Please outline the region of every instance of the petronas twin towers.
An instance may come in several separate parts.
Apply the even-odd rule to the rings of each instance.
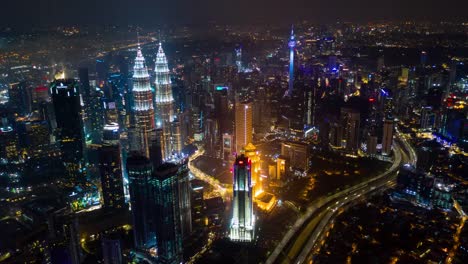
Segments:
[[[134,66],[133,83],[133,90],[132,90],[134,102],[135,126],[139,131],[139,135],[140,151],[147,156],[149,155],[149,144],[156,138],[161,144],[162,159],[167,161],[181,154],[182,143],[180,135],[179,126],[174,109],[174,103],[167,59],[160,42],[155,63],[155,90],[154,97],[151,87],[150,77],[140,45],[138,46],[137,55]]]

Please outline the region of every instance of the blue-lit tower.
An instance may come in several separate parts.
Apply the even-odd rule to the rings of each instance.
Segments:
[[[253,200],[251,174],[251,162],[247,157],[242,154],[241,156],[237,157],[233,167],[234,180],[233,184],[232,217],[230,225],[230,234],[229,236],[232,241],[245,242],[250,242],[254,240],[254,227],[255,217],[253,213]]]
[[[242,70],[242,46],[239,45],[239,47],[235,49],[236,61],[236,65],[238,72],[238,73],[242,72],[243,68]]]
[[[291,29],[291,33],[290,38],[288,44],[290,51],[290,55],[289,72],[289,76],[288,95],[291,96],[292,94],[293,87],[294,81],[294,51],[296,44],[293,27]]]

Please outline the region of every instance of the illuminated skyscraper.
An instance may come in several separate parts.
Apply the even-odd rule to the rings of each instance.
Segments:
[[[384,122],[383,129],[382,148],[382,154],[386,155],[390,155],[391,153],[393,138],[393,120],[389,119],[386,119]]]
[[[289,75],[288,94],[289,96],[293,96],[292,95],[294,80],[294,51],[296,44],[293,27],[292,29],[291,27],[291,33],[290,38],[288,44],[290,50]]]
[[[181,263],[183,250],[182,244],[181,215],[181,208],[179,190],[180,174],[188,174],[186,166],[184,168],[171,163],[164,163],[156,169],[153,177],[154,187],[155,207],[154,209],[158,254],[159,263],[176,264]]]
[[[59,79],[52,82],[50,86],[55,113],[57,128],[57,140],[59,143],[62,157],[61,157],[66,169],[68,177],[73,180],[81,180],[81,171],[83,160],[83,129],[80,96],[77,82],[72,79]]]
[[[252,142],[252,132],[253,128],[252,125],[253,114],[252,103],[243,103],[237,102],[235,106],[235,130],[236,152],[239,154],[243,147]]]
[[[359,146],[360,132],[360,112],[353,109],[347,108],[341,108],[341,126],[343,129],[343,139],[345,142],[345,146],[346,150],[354,153],[357,152]]]
[[[239,47],[235,49],[236,55],[236,65],[238,73],[242,72],[242,48],[240,45]]]
[[[172,140],[171,123],[174,119],[174,107],[173,105],[174,101],[172,91],[171,80],[170,80],[168,64],[166,56],[162,48],[162,44],[160,42],[155,64],[155,87],[156,89],[155,94],[156,116],[156,124],[158,128],[162,128],[163,132],[161,146],[162,144],[163,159],[166,160],[175,152],[179,151],[179,149],[175,149],[172,143],[175,140]]]
[[[233,196],[232,205],[233,211],[230,226],[230,239],[234,241],[245,242],[249,242],[254,240],[254,223],[255,221],[253,211],[253,200],[251,176],[251,162],[246,156],[242,155],[237,157],[234,164],[233,175],[234,179],[233,186]]]
[[[245,156],[247,156],[251,162],[251,177],[252,185],[254,188],[254,194],[256,194],[262,191],[262,184],[260,181],[260,174],[261,162],[259,154],[255,147],[252,143],[248,143],[244,148]]]
[[[140,130],[140,135],[142,135],[140,139],[142,148],[140,151],[148,157],[148,144],[150,135],[155,128],[155,123],[153,101],[152,91],[150,85],[150,78],[140,46],[138,47],[137,56],[135,60],[133,78],[133,90],[132,90],[134,101],[134,111],[136,122],[136,128]]]
[[[131,208],[133,223],[134,242],[136,248],[143,249],[148,249],[156,245],[156,235],[154,231],[154,197],[153,188],[151,187],[153,168],[152,164],[149,159],[144,156],[137,154],[130,156],[127,160],[127,168],[129,180]]]
[[[120,148],[119,144],[107,144],[102,145],[99,151],[99,166],[101,177],[102,195],[104,203],[104,208],[111,210],[116,209],[120,209],[124,208],[125,203],[123,181],[121,166],[121,161]]]
[[[104,203],[104,208],[112,210],[113,209],[119,209],[123,208],[125,204],[124,189],[124,185],[123,181],[121,151],[119,139],[120,139],[119,128],[118,124],[112,123],[107,125],[104,127],[103,138],[104,143],[99,150],[99,166],[101,179],[102,195]]]
[[[15,161],[18,159],[19,153],[18,138],[17,134],[9,124],[6,118],[2,118],[2,122],[0,125],[0,161],[5,162],[11,161]]]

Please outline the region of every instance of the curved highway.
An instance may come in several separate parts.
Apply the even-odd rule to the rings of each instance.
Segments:
[[[399,140],[394,143],[394,160],[392,166],[385,172],[373,178],[327,197],[320,198],[310,205],[306,213],[301,217],[295,223],[286,234],[268,258],[266,264],[279,263],[303,263],[316,243],[317,239],[334,215],[336,210],[361,196],[379,189],[389,187],[395,179],[398,170],[401,165],[408,162],[415,163],[415,152],[405,140]]]

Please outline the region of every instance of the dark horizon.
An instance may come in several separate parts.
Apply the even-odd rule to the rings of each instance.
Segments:
[[[0,22],[3,27],[21,28],[66,25],[137,25],[146,26],[164,24],[174,24],[203,25],[215,21],[222,24],[275,23],[293,23],[302,20],[308,20],[315,23],[328,23],[337,21],[348,22],[405,21],[405,20],[434,22],[439,21],[460,21],[465,19],[468,3],[456,0],[439,1],[435,0],[419,0],[407,1],[403,0],[383,1],[359,0],[355,1],[335,0],[293,0],[289,1],[269,0],[252,1],[242,0],[225,2],[210,0],[203,1],[177,0],[170,1],[150,0],[131,1],[125,0],[101,0],[97,3],[93,0],[71,1],[46,0],[42,1],[28,0],[3,2],[3,7],[0,13]]]

